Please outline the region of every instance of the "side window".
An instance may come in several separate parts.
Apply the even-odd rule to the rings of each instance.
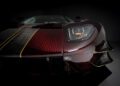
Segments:
[[[35,17],[31,17],[33,18],[30,18],[24,21],[23,24],[34,24],[36,20]]]

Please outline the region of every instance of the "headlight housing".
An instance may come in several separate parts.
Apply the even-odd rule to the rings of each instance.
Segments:
[[[69,41],[76,41],[74,40],[83,41],[89,39],[95,31],[96,29],[96,27],[94,25],[90,24],[83,24],[85,25],[80,25],[72,26],[68,28],[68,33]]]

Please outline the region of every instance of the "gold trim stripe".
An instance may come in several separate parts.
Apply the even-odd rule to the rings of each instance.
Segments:
[[[10,36],[4,41],[0,44],[0,46],[4,45],[4,44],[17,34],[21,29],[18,29],[17,31]]]
[[[19,35],[19,33],[14,36],[9,40],[2,46],[0,48],[1,50],[3,48],[11,41],[18,35]]]
[[[39,29],[36,29],[31,36],[27,41],[23,47],[20,53],[20,58],[22,58],[22,54],[25,48],[29,42],[38,30]]]

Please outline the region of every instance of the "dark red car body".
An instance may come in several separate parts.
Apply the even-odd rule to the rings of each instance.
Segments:
[[[26,59],[25,64],[30,63],[31,65],[31,61],[35,61],[36,64],[38,68],[36,69],[39,69],[41,62],[42,61],[48,64],[48,70],[50,67],[50,70],[59,69],[61,68],[57,67],[54,68],[55,65],[61,65],[61,61],[63,65],[63,70],[67,72],[72,72],[70,71],[78,72],[82,70],[84,70],[88,71],[90,68],[95,67],[100,67],[112,61],[108,52],[110,49],[107,42],[104,28],[101,24],[88,20],[82,19],[84,20],[77,21],[77,22],[72,20],[68,18],[64,23],[60,21],[59,23],[53,22],[53,21],[50,23],[46,23],[40,24],[42,23],[37,23],[27,24],[25,23],[17,29],[8,29],[1,32],[0,37],[0,55],[2,59],[6,58],[9,59],[14,58],[21,59],[19,60]],[[89,25],[89,24],[94,26],[95,29],[93,33],[89,38],[82,41],[76,40],[78,41],[71,41],[68,36],[67,29],[71,27],[77,27],[85,25]],[[41,66],[45,68],[44,64]],[[35,70],[35,66],[34,68],[31,70]]]

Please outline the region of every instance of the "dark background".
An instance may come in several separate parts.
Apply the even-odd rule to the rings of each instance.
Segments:
[[[73,0],[69,1],[61,0],[47,0],[41,1],[43,0],[35,1],[36,0],[30,1],[21,1],[15,0],[17,1],[5,1],[0,3],[0,29],[2,30],[7,28],[11,26],[13,26],[26,17],[28,17],[34,15],[46,15],[44,14],[64,15],[68,16],[74,19],[76,15],[77,16],[80,16],[84,18],[88,18],[89,19],[97,22],[101,22],[104,25],[107,35],[109,41],[118,42],[120,41],[120,31],[119,26],[120,12],[119,8],[120,8],[119,2],[114,0],[114,1],[107,0],[109,1],[103,0],[83,0],[85,1],[79,0],[80,1]]]

